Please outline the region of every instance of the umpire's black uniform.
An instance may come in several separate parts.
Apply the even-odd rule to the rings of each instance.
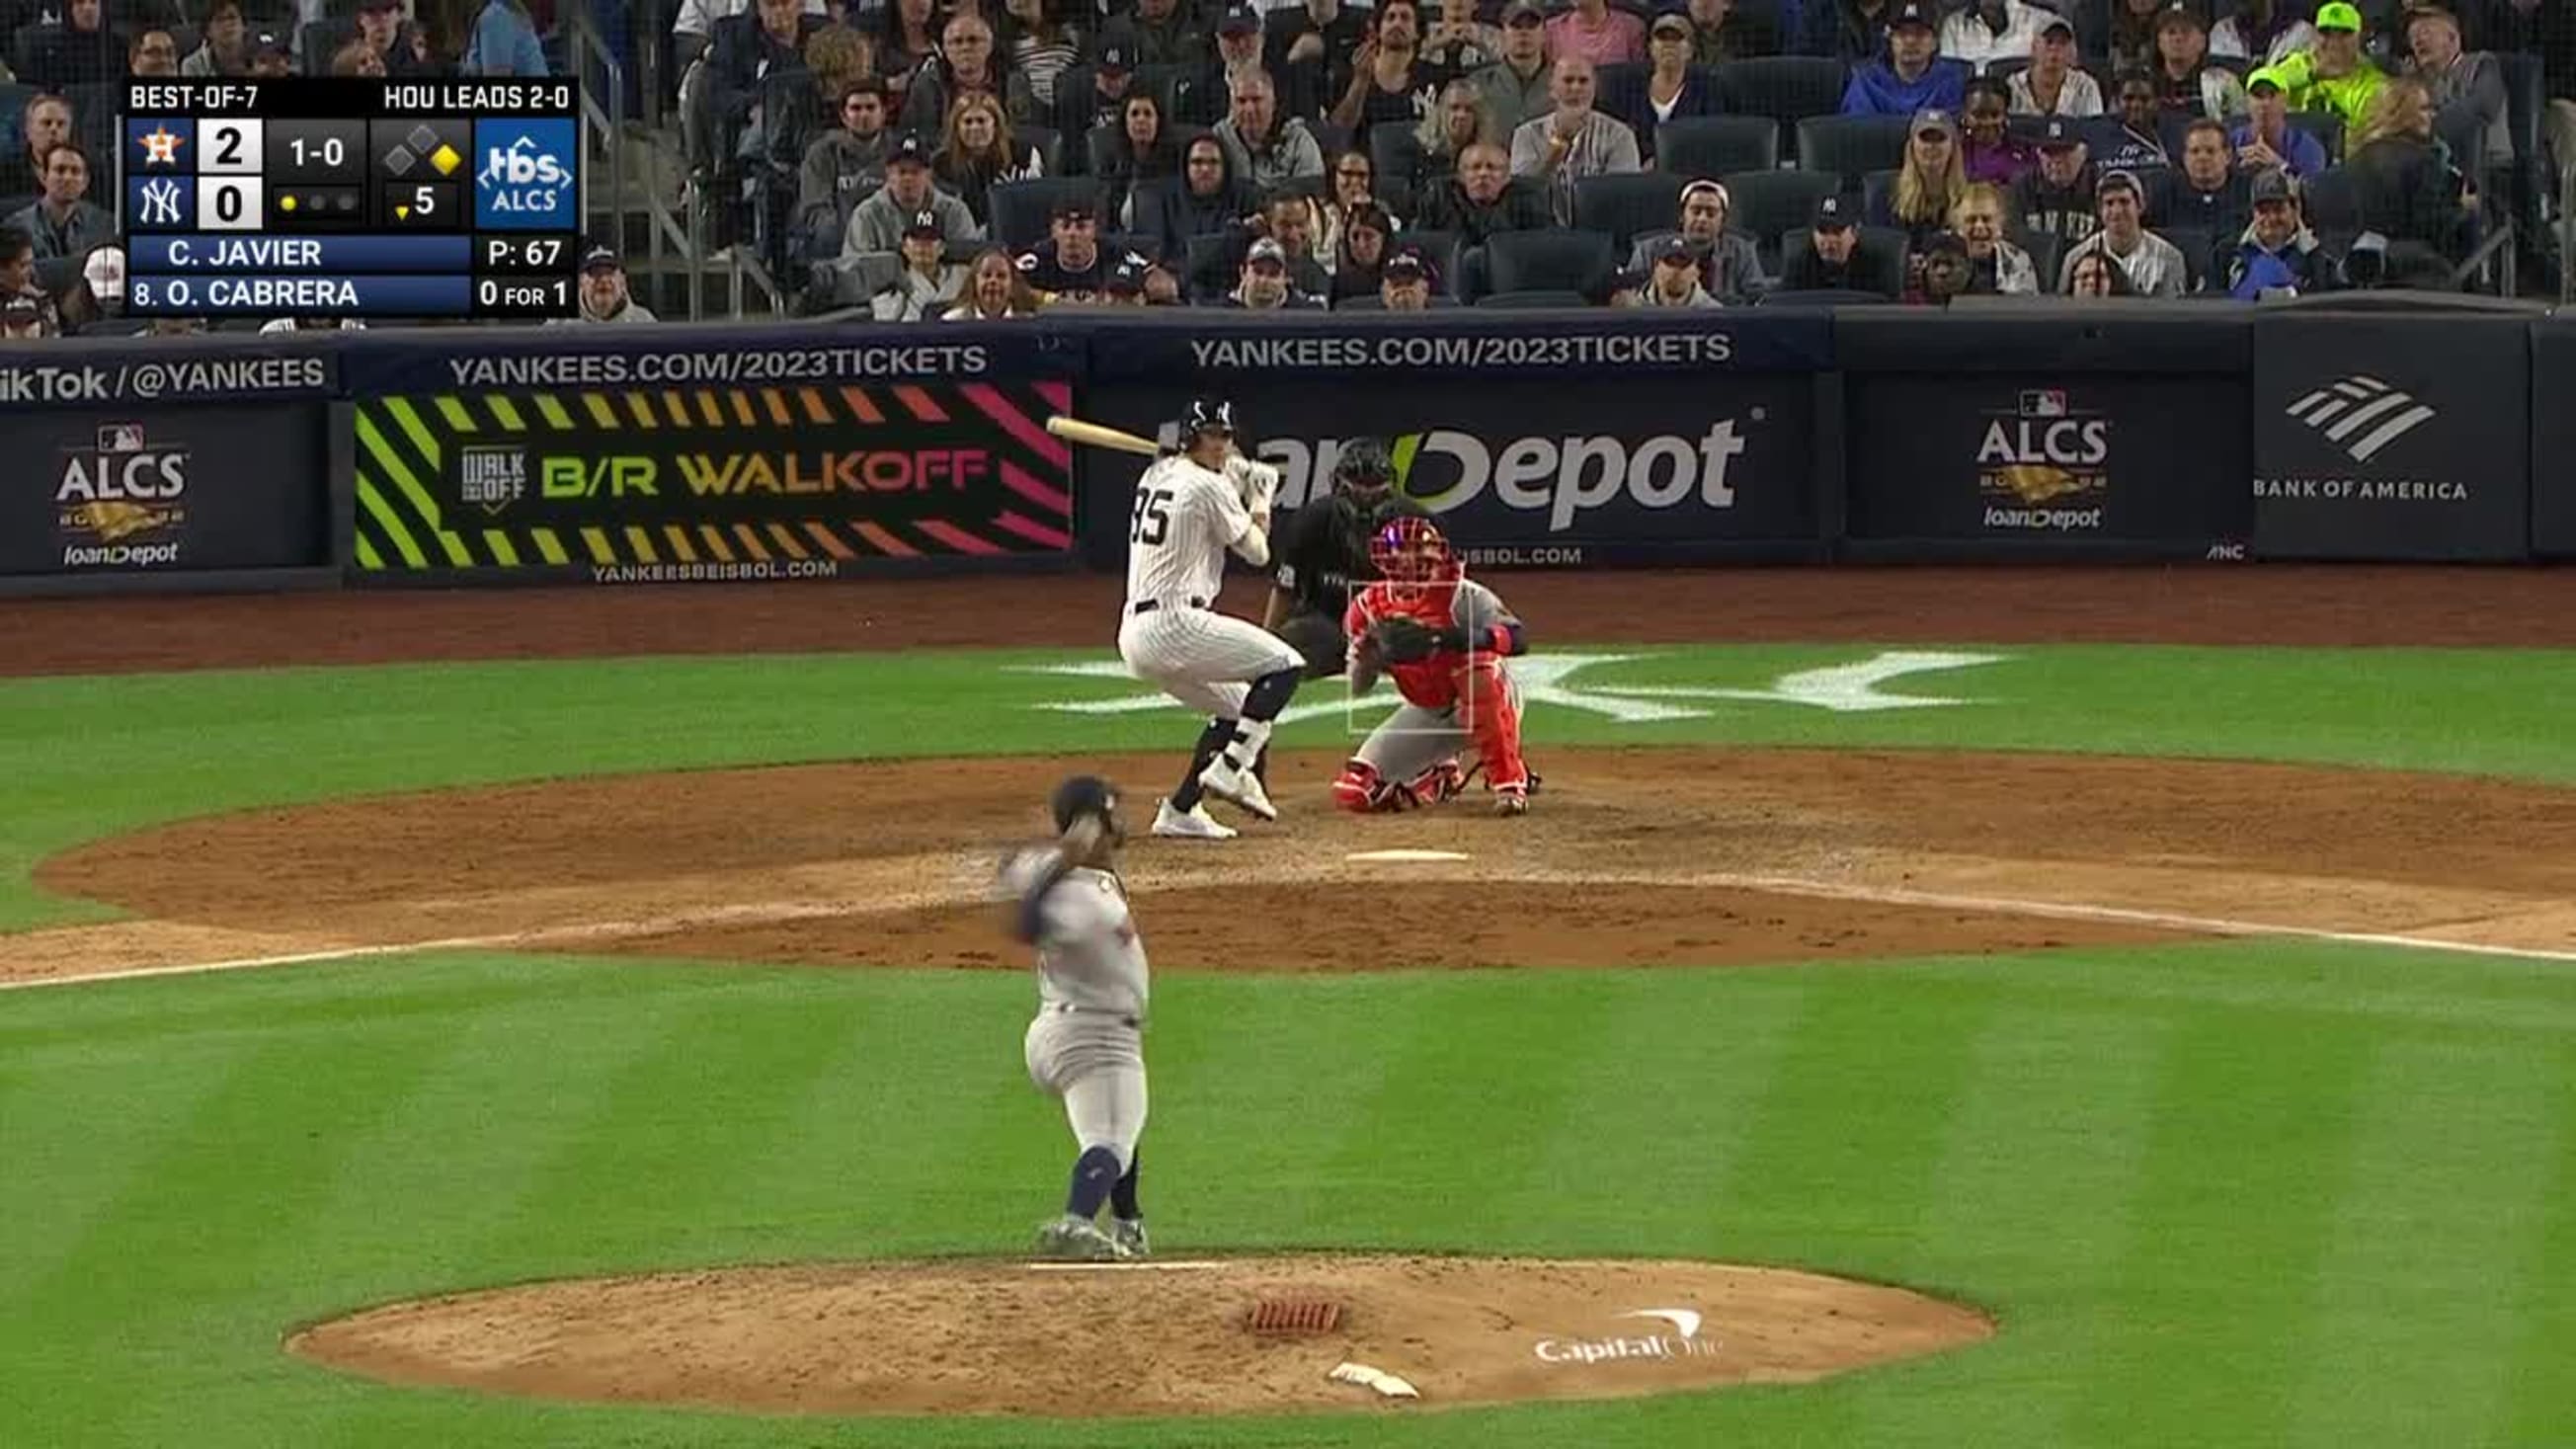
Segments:
[[[1286,596],[1285,611],[1272,631],[1299,651],[1309,662],[1304,678],[1339,676],[1346,667],[1347,644],[1342,627],[1353,589],[1378,578],[1369,554],[1369,538],[1389,519],[1407,514],[1428,516],[1412,501],[1391,495],[1369,508],[1335,496],[1318,497],[1289,515],[1274,546],[1276,593]]]

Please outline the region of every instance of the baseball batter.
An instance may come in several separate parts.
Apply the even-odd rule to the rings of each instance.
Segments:
[[[1289,643],[1247,621],[1214,611],[1228,550],[1257,568],[1268,566],[1271,508],[1280,476],[1274,467],[1245,458],[1235,449],[1231,405],[1201,400],[1192,404],[1181,423],[1179,449],[1150,465],[1136,485],[1131,520],[1127,588],[1118,643],[1128,670],[1209,718],[1179,787],[1159,804],[1152,830],[1156,836],[1226,840],[1238,832],[1208,816],[1201,797],[1211,794],[1265,821],[1278,813],[1252,769],[1297,686],[1306,661]]]
[[[1363,588],[1344,616],[1352,693],[1367,693],[1382,672],[1392,676],[1404,702],[1365,742],[1332,785],[1337,806],[1362,813],[1413,809],[1455,797],[1473,774],[1458,763],[1463,746],[1473,743],[1499,815],[1523,816],[1536,781],[1521,752],[1519,696],[1504,660],[1527,652],[1524,626],[1489,588],[1464,577],[1464,568],[1434,523],[1421,517],[1397,517],[1383,525],[1371,543],[1372,560],[1382,579]]]
[[[1115,859],[1126,833],[1115,786],[1095,776],[1076,776],[1063,781],[1052,794],[1049,808],[1061,838],[1055,845],[1019,851],[1004,864],[1003,881],[1013,896],[1011,934],[1035,948],[1040,1005],[1024,1036],[1024,1061],[1035,1085],[1061,1098],[1078,1147],[1064,1212],[1038,1230],[1040,1255],[1077,1261],[1143,1257],[1149,1250],[1138,1197],[1138,1143],[1148,1110],[1141,1037],[1148,1001],[1148,968]],[[1096,1222],[1104,1203],[1112,1209],[1113,1230],[1105,1234]]]

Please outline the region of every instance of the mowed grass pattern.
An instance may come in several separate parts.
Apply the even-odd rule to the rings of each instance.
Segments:
[[[2576,986],[2536,963],[2304,944],[2238,944],[1841,967],[1169,978],[1159,992],[1146,1198],[1167,1252],[1294,1246],[1699,1257],[1805,1265],[1952,1293],[2001,1315],[2002,1335],[1968,1351],[1803,1387],[1531,1409],[1116,1424],[988,1420],[801,1420],[537,1403],[370,1385],[283,1357],[276,1343],[293,1324],[384,1299],[513,1280],[725,1262],[1010,1251],[1054,1202],[1066,1153],[1060,1118],[1018,1066],[1029,986],[1015,974],[802,971],[449,955],[0,996],[0,1398],[10,1445],[1222,1446],[1365,1445],[2562,1444],[2576,1441],[2564,1285],[2576,1261]]]

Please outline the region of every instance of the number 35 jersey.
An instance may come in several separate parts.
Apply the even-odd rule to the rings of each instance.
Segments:
[[[1178,607],[1193,599],[1212,605],[1221,586],[1226,550],[1253,528],[1253,521],[1235,487],[1224,474],[1204,468],[1184,457],[1172,456],[1156,460],[1139,479],[1132,507],[1126,595],[1129,605],[1148,599]]]

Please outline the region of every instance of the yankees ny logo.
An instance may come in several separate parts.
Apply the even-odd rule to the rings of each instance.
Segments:
[[[139,222],[143,226],[174,227],[183,224],[181,183],[175,180],[153,180],[140,187],[141,216]]]

